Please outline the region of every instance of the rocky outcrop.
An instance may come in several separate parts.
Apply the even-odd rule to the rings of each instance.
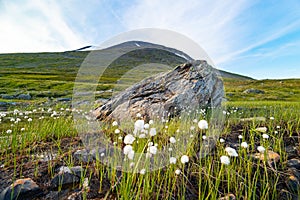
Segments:
[[[170,116],[175,116],[180,114],[187,109],[194,109],[203,106],[219,106],[224,95],[223,86],[223,82],[212,67],[205,61],[193,61],[193,62],[180,65],[171,71],[147,78],[136,84],[128,88],[124,91],[111,98],[108,102],[94,111],[96,118],[100,120],[106,120],[115,119],[122,120],[131,117],[135,117],[139,113],[147,118]]]

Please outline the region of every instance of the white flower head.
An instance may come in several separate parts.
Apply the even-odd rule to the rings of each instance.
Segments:
[[[28,118],[28,122],[31,122],[32,120],[32,118]]]
[[[140,174],[144,175],[146,172],[146,170],[145,169],[141,169],[140,172]]]
[[[207,138],[206,134],[205,136],[204,134],[202,137],[203,140],[206,140]]]
[[[225,150],[228,154],[228,155],[233,157],[237,157],[238,155],[235,149],[230,147],[226,147]]]
[[[262,146],[258,146],[257,149],[260,153],[264,153],[265,152],[265,148]]]
[[[248,148],[248,146],[247,142],[242,142],[241,145],[242,148]]]
[[[181,174],[181,170],[180,169],[176,169],[175,172],[176,175],[180,175]]]
[[[181,163],[184,164],[188,162],[189,162],[189,157],[187,155],[183,155],[182,157],[181,155]]]
[[[157,147],[155,146],[150,146],[149,148],[149,152],[152,154],[156,154],[157,152]]]
[[[256,131],[264,133],[267,131],[267,127],[259,127],[255,129]]]
[[[11,131],[10,129],[6,131],[7,134],[11,134],[12,133],[12,129]]]
[[[274,120],[275,118],[274,117],[270,117],[270,120]]]
[[[139,113],[137,113],[136,116],[138,118],[140,118],[142,115]]]
[[[25,130],[24,126],[22,129],[21,127],[21,131],[25,131]]]
[[[149,125],[151,125],[155,122],[153,120],[149,120]]]
[[[169,162],[170,160],[170,164],[176,164],[177,159],[174,157],[170,157]]]
[[[134,125],[135,130],[140,131],[143,129],[144,129],[144,120],[137,120]]]
[[[144,126],[144,129],[149,129],[150,126],[147,122]]]
[[[126,155],[131,151],[133,151],[133,147],[130,145],[126,145],[123,149],[123,153]]]
[[[115,120],[112,124],[112,126],[118,126],[118,122],[116,121]]]
[[[151,136],[155,136],[156,134],[157,133],[155,128],[151,128],[149,132],[150,137]]]
[[[129,134],[125,136],[124,139],[124,143],[127,144],[131,144],[135,141],[135,137],[131,134]]]
[[[269,135],[268,134],[264,134],[261,136],[265,139],[268,139],[269,137]]]
[[[200,120],[198,123],[198,127],[203,130],[204,129],[208,129],[208,122],[205,120]]]
[[[221,137],[219,141],[221,142],[219,143],[224,143],[226,141],[222,138]]]
[[[176,139],[174,137],[170,137],[169,141],[171,142],[169,143],[174,143],[172,144],[176,143]]]
[[[241,135],[239,135],[238,138],[241,139],[244,137]]]
[[[229,165],[230,164],[230,160],[228,156],[221,156],[220,159],[222,164]]]
[[[119,134],[120,132],[119,128],[118,130],[117,128],[114,132],[116,133],[114,134]]]

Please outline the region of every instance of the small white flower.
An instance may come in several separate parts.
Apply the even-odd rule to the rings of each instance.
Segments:
[[[28,118],[28,122],[31,122],[32,120],[32,118]]]
[[[195,130],[195,126],[191,126],[190,129],[191,130]]]
[[[112,126],[118,126],[118,122],[116,121],[115,120],[112,124]]]
[[[176,143],[176,139],[174,137],[170,137],[169,141],[171,142],[169,143],[174,143],[172,144]]]
[[[142,115],[139,113],[137,113],[136,116],[138,118],[140,118]]]
[[[180,175],[181,174],[181,170],[180,169],[176,169],[175,172],[176,175]]]
[[[206,120],[200,120],[198,123],[198,127],[203,130],[204,129],[208,129],[208,124]]]
[[[157,147],[155,146],[150,146],[149,148],[149,152],[152,154],[156,154],[157,152]]]
[[[230,147],[226,147],[225,150],[228,154],[230,156],[237,157],[238,155],[235,149]]]
[[[101,153],[100,156],[103,157],[106,155],[103,153]]]
[[[256,131],[261,132],[263,133],[267,131],[267,128],[265,127],[259,127],[255,129]]]
[[[124,141],[125,144],[131,144],[135,141],[135,137],[133,135],[129,134],[125,136]]]
[[[133,151],[133,147],[130,145],[126,145],[123,149],[123,152],[126,156],[129,152]]]
[[[274,117],[270,117],[270,120],[274,120],[275,118]]]
[[[116,133],[114,134],[119,134],[120,132],[119,128],[118,130],[117,128],[114,132]]]
[[[12,133],[12,129],[11,131],[10,129],[6,131],[7,134],[11,134]]]
[[[168,150],[170,153],[173,149],[172,148],[168,148]]]
[[[155,128],[151,128],[149,132],[150,137],[151,136],[155,136],[156,134],[156,129]]]
[[[229,165],[230,164],[230,160],[228,156],[221,156],[220,159],[222,164]]]
[[[202,137],[203,140],[206,140],[207,138],[206,134],[205,136],[204,134]]]
[[[21,128],[21,131],[25,131],[25,128]]]
[[[278,125],[278,126],[275,127],[278,129],[282,128]]]
[[[275,134],[278,134],[278,131],[274,131]]]
[[[150,126],[147,122],[144,126],[144,129],[149,129]]]
[[[133,160],[135,152],[133,150],[131,151],[127,154],[128,159]]]
[[[239,135],[238,138],[241,139],[244,137],[241,135]]]
[[[247,142],[242,142],[241,145],[241,147],[246,148],[248,148],[248,146]]]
[[[258,146],[257,149],[260,153],[264,153],[265,149],[263,146]]]
[[[264,134],[261,136],[265,139],[268,139],[269,137],[269,135],[268,134]]]
[[[176,164],[177,159],[174,157],[170,157],[170,161],[169,159],[170,164]]]
[[[137,120],[134,125],[134,126],[137,131],[141,131],[144,127],[144,120]]]
[[[141,169],[140,172],[140,174],[144,175],[146,172],[146,170],[145,169]]]
[[[153,120],[149,120],[149,124],[151,125],[155,122]]]
[[[181,163],[185,164],[185,163],[189,162],[189,157],[187,155],[183,155],[182,157],[181,155]]]
[[[220,143],[224,143],[226,141],[222,138],[220,138]]]

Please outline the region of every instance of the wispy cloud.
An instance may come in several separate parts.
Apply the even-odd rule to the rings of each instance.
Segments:
[[[5,0],[1,2],[0,25],[0,52],[4,53],[7,52],[25,52],[48,51],[63,51],[67,49],[77,48],[81,46],[85,43],[77,34],[73,32],[71,27],[66,24],[61,12],[60,7],[53,1],[44,0],[46,1],[32,0],[22,1],[17,3],[13,1]]]

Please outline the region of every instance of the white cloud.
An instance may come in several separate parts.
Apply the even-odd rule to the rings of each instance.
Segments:
[[[180,1],[167,0],[163,1],[157,0],[148,0],[144,1],[137,1],[137,3],[129,8],[127,10],[122,17],[125,24],[131,29],[153,27],[173,30],[188,36],[199,44],[204,48],[215,63],[219,63],[219,58],[229,52],[233,52],[237,42],[238,26],[235,22],[235,20],[243,11],[245,9],[250,6],[249,1],[236,1],[232,0],[222,1],[211,1],[207,0],[203,1],[194,0],[190,1]]]
[[[18,3],[6,0],[2,2],[0,17],[0,53],[21,52],[52,51],[62,51],[70,49],[78,48],[84,45],[84,41],[74,33],[70,27],[66,24],[59,7],[54,1],[47,1],[31,0],[23,1],[23,3]]]

